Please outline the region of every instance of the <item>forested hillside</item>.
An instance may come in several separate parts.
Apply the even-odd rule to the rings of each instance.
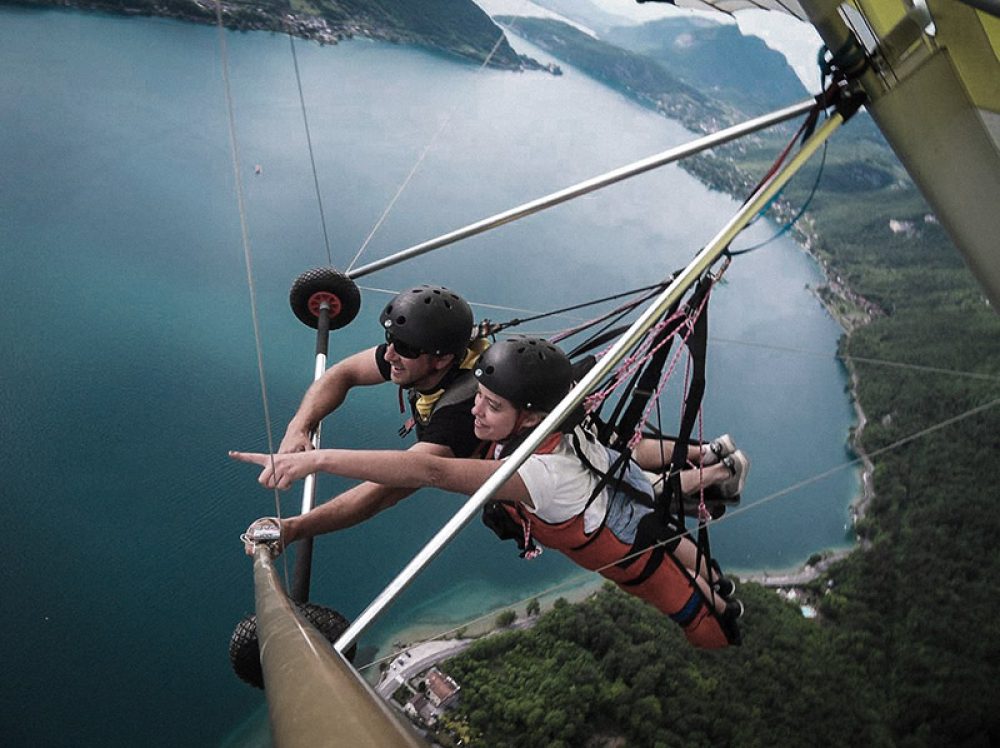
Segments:
[[[579,68],[592,77],[626,94],[645,105],[683,123],[690,129],[700,132],[710,132],[735,122],[739,115],[732,107],[722,104],[720,100],[711,98],[647,55],[632,52],[593,37],[568,24],[547,19],[499,16],[495,19],[520,35],[566,62]]]
[[[480,62],[490,56],[490,66],[511,69],[536,66],[533,60],[519,57],[505,39],[500,40],[498,28],[472,0],[223,0],[218,4],[226,27],[247,30],[267,30],[292,34],[326,43],[357,36],[415,44]],[[0,0],[0,3],[37,7],[69,7],[130,15],[162,16],[203,23],[216,23],[217,3],[213,0]]]
[[[614,28],[603,38],[613,45],[648,56],[706,95],[732,104],[746,114],[756,116],[806,98],[808,93],[782,55],[766,46],[760,38],[742,34],[738,26],[721,24],[708,20],[677,18],[665,19],[636,26]]]
[[[447,663],[448,672],[463,686],[463,697],[455,718],[466,721],[478,745],[499,747],[605,745],[620,737],[630,746],[706,746],[887,745],[888,733],[882,722],[878,690],[864,678],[863,666],[814,624],[802,618],[797,608],[756,585],[740,591],[746,606],[743,647],[709,653],[693,650],[676,625],[650,607],[608,584],[598,595],[581,605],[557,604],[532,630],[489,637]]]

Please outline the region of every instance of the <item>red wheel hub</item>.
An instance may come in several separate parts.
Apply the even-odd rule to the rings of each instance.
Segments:
[[[341,300],[335,295],[328,292],[316,292],[308,299],[308,307],[311,313],[319,319],[321,312],[321,308],[325,303],[328,307],[329,318],[332,319],[338,316],[341,310]]]

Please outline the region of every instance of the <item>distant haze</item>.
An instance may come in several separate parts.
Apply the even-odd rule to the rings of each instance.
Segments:
[[[784,13],[759,10],[745,10],[734,14],[742,33],[758,36],[771,48],[783,54],[807,89],[814,92],[818,88],[819,80],[816,58],[822,42],[812,27]],[[696,16],[722,23],[732,23],[731,18],[721,13],[682,9],[666,4],[649,3],[639,4],[631,0],[573,0],[582,15],[588,5],[593,12],[615,16],[622,25],[638,24],[666,17]],[[528,0],[474,0],[491,15],[514,15],[544,17],[563,20],[589,33],[595,33],[578,20],[569,18]]]

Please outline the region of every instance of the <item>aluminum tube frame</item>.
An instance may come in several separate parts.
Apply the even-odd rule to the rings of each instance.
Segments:
[[[293,600],[300,603],[308,601],[311,582],[311,567],[314,543],[314,537],[303,539],[297,550],[293,578],[289,594]],[[330,328],[330,305],[324,301],[320,306],[316,337],[314,372],[314,382],[324,375],[326,368]],[[301,506],[301,515],[311,511],[315,504],[315,498],[317,477],[314,472],[304,478]],[[313,449],[319,449],[321,434],[321,420],[311,434],[311,442]]]
[[[258,636],[273,743],[278,748],[385,746],[389,748],[426,748],[427,744],[363,679],[347,660],[313,627],[298,615],[283,592],[268,548],[261,544],[254,552],[254,582]]]
[[[316,474],[312,473],[307,476],[304,481],[301,509],[302,514],[312,510],[315,504]],[[314,373],[314,382],[318,380],[322,377],[326,370],[328,360],[326,354],[320,353],[316,355]],[[322,420],[317,425],[311,437],[311,443],[314,449],[319,449],[320,445]]]
[[[498,469],[353,622],[334,645],[339,652],[353,644],[365,629],[468,522],[472,520],[479,509],[517,470],[521,465],[638,342],[642,337],[689,288],[700,279],[746,225],[769,203],[815,152],[844,122],[843,116],[836,112],[819,127],[790,161],[768,180],[653,302],[570,392]]]
[[[800,103],[725,129],[584,181],[416,245],[345,273],[349,278],[356,279],[428,252],[490,230],[599,189],[671,163],[791,119],[807,112],[816,105],[816,99],[809,99]]]
[[[320,306],[320,313],[317,328],[317,334],[315,350],[314,375],[313,382],[317,381],[326,373],[329,334],[330,330],[330,305],[324,301]],[[305,478],[301,507],[301,513],[305,514],[313,508],[315,503],[315,494],[316,474],[312,473]],[[314,449],[318,449],[320,445],[322,420],[317,424],[311,437],[311,444]]]

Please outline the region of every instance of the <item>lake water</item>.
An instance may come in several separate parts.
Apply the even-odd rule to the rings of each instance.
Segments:
[[[267,443],[231,159],[217,30],[163,20],[0,9],[0,286],[5,353],[0,364],[0,479],[9,516],[2,600],[4,743],[39,746],[218,745],[259,710],[263,697],[230,674],[226,648],[233,625],[253,607],[251,567],[237,538],[250,519],[274,512],[274,497],[257,486],[253,469],[227,461],[229,448],[265,449]],[[692,138],[681,127],[635,105],[566,66],[564,77],[484,71],[411,48],[360,41],[330,47],[296,44],[334,263],[345,268],[428,143],[427,157],[361,259],[363,263]],[[790,241],[736,260],[713,301],[705,432],[731,432],[754,460],[745,506],[849,460],[844,444],[853,419],[843,370],[833,356],[839,331],[805,287],[820,280],[814,264]],[[448,284],[475,302],[540,311],[646,284],[682,266],[734,212],[736,204],[672,166],[363,279],[364,288],[397,289],[420,281]],[[296,275],[327,260],[288,40],[278,35],[226,33],[269,402],[276,440],[312,377],[314,335],[290,313],[286,294]],[[458,623],[547,589],[575,572],[553,552],[527,564],[475,522],[445,551],[363,640],[381,646],[405,625]],[[847,544],[848,504],[859,488],[856,471],[847,469],[717,524],[712,547],[724,565],[741,570],[783,568],[799,563],[817,549]],[[424,492],[364,525],[317,542],[312,598],[354,617],[444,522],[458,501],[448,494]],[[359,392],[324,428],[327,445],[397,447],[396,393],[385,387]],[[377,314],[387,295],[366,289],[359,319],[332,337],[332,357],[378,341]],[[500,320],[524,313],[477,306],[478,314]],[[347,484],[324,478],[319,492],[326,497]],[[770,236],[773,226],[752,229],[750,242]],[[282,512],[296,511],[298,495],[288,494]],[[533,331],[558,330],[566,318]]]

